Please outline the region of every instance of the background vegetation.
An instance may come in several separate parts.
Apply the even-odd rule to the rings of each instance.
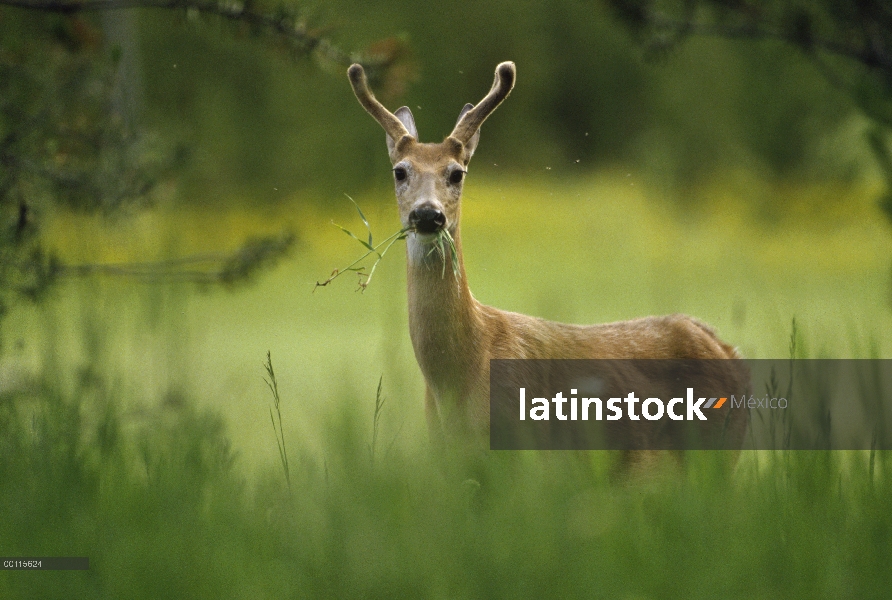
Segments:
[[[398,229],[382,132],[353,99],[340,62],[352,54],[379,65],[375,86],[389,107],[412,106],[423,139],[436,140],[449,131],[462,104],[482,97],[500,60],[517,62],[517,89],[488,122],[466,186],[463,233],[469,281],[479,300],[565,322],[598,322],[679,310],[711,322],[749,358],[784,357],[790,353],[790,322],[797,318],[797,356],[889,358],[891,233],[881,207],[886,193],[885,124],[846,87],[827,77],[800,45],[780,37],[736,40],[687,33],[654,51],[652,22],[631,23],[620,2],[465,2],[412,8],[338,0],[288,9],[250,3],[250,11],[276,15],[323,46],[304,46],[261,24],[215,16],[214,11],[157,9],[61,14],[0,8],[0,283],[6,312],[0,321],[0,555],[84,555],[92,560],[89,572],[3,573],[2,597],[742,597],[882,597],[888,586],[892,527],[888,459],[883,453],[762,453],[745,456],[729,480],[708,455],[694,456],[687,473],[621,487],[609,481],[610,454],[575,457],[496,454],[474,477],[429,455],[422,409],[423,384],[408,340],[403,259],[393,251],[362,295],[346,277],[312,293],[314,283],[357,256],[359,247],[329,223],[362,228],[345,193],[357,200],[380,237]],[[882,97],[884,81],[863,64],[835,57],[833,66]],[[281,425],[271,424],[266,352],[270,350],[280,395]],[[696,23],[728,24],[703,1]],[[290,483],[283,472],[276,438],[286,441]]]

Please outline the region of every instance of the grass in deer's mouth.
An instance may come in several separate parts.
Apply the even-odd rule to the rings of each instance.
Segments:
[[[441,258],[443,262],[442,272],[441,276],[445,278],[446,258],[446,247],[450,249],[452,268],[454,276],[458,279],[461,275],[459,267],[458,256],[454,239],[447,229],[443,228],[438,230],[430,252],[428,254],[436,251]]]
[[[358,205],[350,196],[345,194],[354,205],[368,233],[367,241],[360,238],[344,227],[335,223],[331,223],[366,248],[367,252],[344,268],[334,269],[329,277],[323,281],[317,281],[313,289],[326,286],[339,276],[345,272],[353,272],[357,274],[359,281],[357,290],[364,291],[371,281],[377,266],[394,243],[407,238],[410,233],[416,233],[412,226],[403,228],[394,233],[378,244],[374,245],[373,236],[368,221]],[[442,276],[445,277],[446,259],[446,247],[450,249],[453,274],[459,279],[460,273],[456,244],[452,236],[445,228],[437,231],[429,253],[436,251],[443,260],[443,269]],[[366,267],[358,264],[373,254],[377,257],[368,272],[365,271]]]

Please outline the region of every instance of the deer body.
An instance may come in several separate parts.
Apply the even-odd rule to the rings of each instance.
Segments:
[[[466,104],[452,133],[440,144],[419,143],[413,116],[406,106],[391,114],[370,94],[362,68],[354,64],[347,73],[359,101],[387,132],[386,144],[394,167],[395,186],[402,226],[414,229],[407,239],[407,275],[410,334],[415,355],[426,382],[426,410],[431,437],[436,441],[456,441],[487,435],[489,423],[489,367],[491,359],[654,359],[725,359],[738,357],[734,349],[719,340],[707,325],[684,315],[642,318],[628,321],[585,326],[559,323],[483,305],[472,296],[464,272],[460,225],[460,201],[465,172],[479,140],[479,128],[483,121],[509,93],[516,77],[513,63],[502,63],[497,67],[493,88],[477,106]],[[453,270],[450,256],[443,256],[433,248],[440,230],[446,230],[454,240],[457,265]]]

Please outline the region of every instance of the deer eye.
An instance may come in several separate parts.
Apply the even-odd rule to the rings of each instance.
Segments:
[[[399,182],[406,180],[407,176],[407,172],[405,168],[401,167],[397,167],[393,169],[395,180]]]
[[[448,178],[451,184],[458,184],[462,182],[465,173],[466,172],[460,169],[456,169],[451,172]]]

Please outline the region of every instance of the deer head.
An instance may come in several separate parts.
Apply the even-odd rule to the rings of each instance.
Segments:
[[[414,229],[416,238],[423,243],[431,242],[439,230],[447,228],[454,236],[459,221],[462,187],[468,165],[478,143],[482,123],[508,95],[513,87],[516,76],[515,66],[511,61],[497,65],[493,87],[477,106],[467,103],[460,113],[453,131],[441,143],[420,143],[414,118],[409,108],[404,106],[392,114],[377,100],[369,89],[363,68],[358,64],[352,65],[347,72],[356,97],[366,110],[385,129],[387,147],[393,167],[395,187],[402,226]]]

